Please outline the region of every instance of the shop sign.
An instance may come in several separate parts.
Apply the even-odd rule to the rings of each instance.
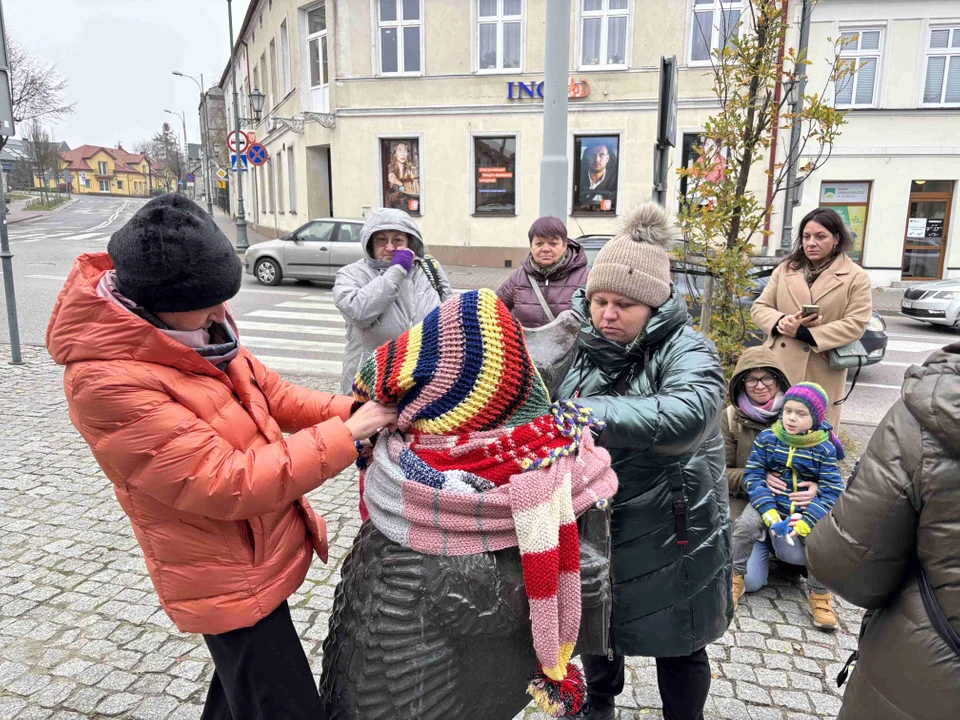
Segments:
[[[840,183],[831,183],[823,182],[821,185],[821,190],[820,203],[868,203],[869,197],[870,183],[866,182]]]
[[[508,81],[508,100],[517,100],[526,97],[543,99],[543,94],[544,82],[534,83],[535,82],[527,83],[520,81]],[[568,98],[575,99],[588,97],[590,92],[590,87],[588,82],[582,78],[578,81],[570,76],[568,84]]]
[[[943,238],[944,219],[927,219],[926,230],[926,238]]]

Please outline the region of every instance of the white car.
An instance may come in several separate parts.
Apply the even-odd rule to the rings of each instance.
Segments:
[[[900,314],[907,317],[932,324],[956,327],[960,327],[960,278],[925,283],[908,288],[905,292],[901,301]]]
[[[310,221],[285,237],[251,245],[244,255],[245,272],[254,275],[260,283],[271,286],[278,285],[284,278],[332,282],[340,268],[364,257],[364,252],[360,242],[360,233],[364,221],[355,219],[321,218]]]

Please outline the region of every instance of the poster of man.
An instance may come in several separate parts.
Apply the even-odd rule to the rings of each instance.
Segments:
[[[412,214],[419,214],[422,210],[420,203],[420,178],[419,141],[415,139],[385,139],[381,141],[383,200],[384,207],[400,209]]]
[[[576,137],[575,142],[575,156],[578,166],[576,174],[578,181],[574,194],[574,212],[615,213],[617,207],[619,136],[592,136],[590,137]]]

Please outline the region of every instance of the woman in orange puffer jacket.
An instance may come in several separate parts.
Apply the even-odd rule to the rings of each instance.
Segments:
[[[145,205],[110,241],[108,253],[79,256],[57,301],[47,330],[47,346],[55,361],[66,366],[64,385],[71,420],[87,442],[130,519],[162,607],[182,632],[203,633],[216,667],[203,718],[323,718],[318,691],[285,601],[303,582],[314,552],[327,561],[326,528],[303,496],[356,460],[355,442],[396,419],[395,410],[371,402],[355,410],[352,398],[316,392],[284,382],[238,343],[235,325],[224,303],[239,291],[243,269],[230,242],[201,208],[180,195],[166,195]]]

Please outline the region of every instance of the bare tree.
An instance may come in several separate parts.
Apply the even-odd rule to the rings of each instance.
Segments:
[[[186,160],[183,155],[182,149],[176,135],[168,123],[164,122],[160,131],[155,134],[150,140],[138,141],[133,146],[136,152],[143,153],[153,160],[156,173],[154,182],[168,192],[175,190],[174,184],[175,180],[183,178],[186,172]]]
[[[27,136],[25,140],[31,167],[33,174],[39,181],[43,201],[48,202],[48,182],[53,168],[57,168],[54,177],[58,177],[60,160],[57,145],[51,141],[50,134],[38,119],[32,119],[27,126]]]
[[[75,103],[68,103],[64,96],[68,82],[60,76],[55,65],[46,63],[29,54],[14,38],[7,36],[8,63],[11,85],[11,98],[14,122],[18,125],[31,120],[41,118],[48,122],[57,119],[74,112]],[[0,138],[0,150],[6,144],[6,138]]]

